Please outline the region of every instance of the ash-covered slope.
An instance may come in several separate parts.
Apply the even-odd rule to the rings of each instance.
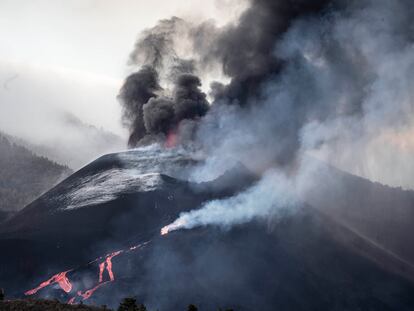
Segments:
[[[414,266],[414,246],[411,241],[413,230],[412,224],[414,220],[414,191],[410,191],[386,186],[379,183],[369,182],[366,179],[351,175],[323,164],[315,162],[316,168],[308,178],[317,186],[308,188],[303,195],[307,202],[325,212],[360,234],[370,238],[376,243],[391,251]]]
[[[173,220],[181,212],[196,208],[204,201],[231,195],[253,181],[252,177],[243,172],[228,173],[225,177],[234,180],[229,188],[219,180],[212,185],[208,183],[202,184],[192,184],[170,176],[185,176],[188,167],[194,164],[194,160],[176,150],[160,152],[158,147],[147,147],[138,150],[104,156],[78,171],[35,201],[0,227],[0,247],[7,250],[8,256],[0,256],[0,287],[10,288],[12,292],[19,294],[27,280],[34,278],[37,282],[41,277],[66,266],[77,265],[118,248],[138,243],[159,234],[160,228]]]
[[[184,181],[188,169],[195,161],[177,150],[162,151],[152,147],[103,157],[85,167],[30,205],[1,228],[0,247],[7,250],[8,256],[0,256],[0,286],[17,296],[26,295],[44,297],[55,297],[65,301],[115,305],[125,296],[136,296],[151,309],[167,310],[182,309],[189,303],[195,303],[205,310],[221,307],[233,307],[238,310],[408,310],[414,309],[413,285],[403,272],[410,273],[410,267],[364,238],[328,217],[317,209],[304,204],[297,213],[287,216],[280,221],[254,222],[224,230],[211,227],[173,232],[165,236],[158,234],[161,228],[177,218],[180,212],[195,209],[208,200],[234,195],[255,181],[255,177],[240,168],[206,184],[195,184]]]

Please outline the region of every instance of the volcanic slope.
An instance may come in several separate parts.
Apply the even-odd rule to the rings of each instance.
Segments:
[[[158,234],[161,227],[174,219],[180,212],[196,208],[204,201],[231,195],[251,183],[254,178],[243,172],[230,172],[213,183],[193,184],[170,176],[185,178],[187,169],[195,164],[195,160],[176,150],[161,150],[157,147],[153,146],[136,150],[103,156],[75,173],[36,200],[0,227],[0,246],[7,251],[7,256],[0,256],[0,287],[9,288],[9,293],[19,293],[22,282],[42,277],[63,267],[77,265],[115,249],[142,242]]]
[[[82,169],[34,202],[4,225],[0,237],[1,249],[7,249],[7,256],[1,256],[0,285],[15,296],[55,297],[67,302],[115,305],[125,296],[136,296],[151,309],[167,310],[182,309],[190,303],[196,304],[203,310],[221,307],[230,307],[241,310],[414,310],[414,286],[410,279],[411,266],[342,224],[318,209],[305,204],[296,213],[276,222],[252,222],[225,230],[209,227],[174,232],[161,237],[158,230],[172,221],[182,212],[197,208],[205,201],[232,195],[255,182],[255,177],[240,168],[231,172],[212,182],[200,185],[184,181],[188,167],[194,166],[194,160],[176,151],[164,151],[148,148],[103,157]],[[370,181],[358,180],[370,187]],[[376,191],[386,191],[378,186]]]

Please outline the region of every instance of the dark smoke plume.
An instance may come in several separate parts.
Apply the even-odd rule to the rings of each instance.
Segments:
[[[264,168],[271,166],[292,167],[301,151],[309,149],[340,148],[345,144],[350,145],[357,139],[366,145],[382,126],[396,126],[399,118],[405,126],[411,122],[410,115],[403,103],[413,102],[400,80],[411,81],[408,71],[410,59],[408,55],[395,56],[406,51],[413,41],[412,30],[412,9],[409,1],[363,0],[251,0],[249,6],[236,22],[220,27],[211,22],[191,23],[178,18],[160,21],[155,27],[144,32],[131,55],[131,63],[139,67],[148,65],[156,72],[163,89],[150,87],[156,98],[162,98],[161,103],[155,101],[145,110],[149,112],[145,126],[143,111],[133,108],[131,131],[131,146],[149,133],[165,133],[177,126],[182,119],[195,119],[204,116],[192,129],[196,132],[195,138],[206,154],[223,154],[215,157],[216,161],[227,161],[228,155],[236,155],[238,160],[246,162],[253,158]],[[212,68],[219,68],[229,82],[217,81],[211,84],[209,95],[210,105],[199,87],[205,76],[213,72]],[[389,62],[400,69],[402,77],[386,78],[392,76],[386,66]],[[381,95],[379,84],[384,91],[397,84],[399,89]],[[406,65],[398,64],[397,59],[406,60]]]
[[[414,132],[414,35],[414,8],[409,0],[357,0],[305,1],[283,0],[278,1],[252,0],[250,6],[235,24],[220,29],[209,22],[193,29],[193,36],[199,61],[205,68],[218,63],[231,82],[212,84],[213,103],[208,113],[200,122],[197,139],[208,159],[194,175],[195,180],[212,180],[238,160],[263,175],[259,183],[239,195],[227,199],[208,202],[199,209],[184,213],[163,231],[168,231],[207,225],[229,226],[272,216],[276,218],[284,213],[280,210],[296,200],[297,196],[318,187],[313,176],[318,176],[318,167],[304,155],[311,154],[335,164],[344,161],[346,170],[355,165],[357,174],[365,168],[369,172],[378,159],[386,165],[379,166],[380,172],[398,166],[398,157],[410,162],[406,155],[412,156],[414,148],[409,142]],[[317,195],[325,196],[322,191]]]
[[[196,76],[191,74],[182,74],[177,78],[176,85],[174,92],[174,106],[175,116],[177,121],[185,119],[193,119],[199,117],[204,116],[208,110],[209,105],[206,99],[206,95],[200,90],[201,83],[200,79]]]
[[[155,134],[162,133],[167,134],[171,130],[174,119],[174,114],[173,103],[170,99],[161,97],[162,98],[151,98],[148,103],[144,105],[144,118],[145,128],[148,133]]]
[[[133,65],[147,65],[159,70],[164,64],[165,59],[169,57],[177,57],[174,48],[174,38],[181,28],[185,27],[185,23],[182,19],[175,17],[172,18],[159,21],[155,27],[145,30],[136,43],[133,51],[130,55],[129,63]]]
[[[156,92],[162,90],[158,82],[158,74],[152,67],[144,66],[141,70],[129,76],[126,80],[119,94],[119,98],[123,108],[123,120],[130,130],[130,135],[128,143],[129,146],[133,146],[137,144],[139,140],[145,136],[146,132],[144,121],[143,105],[149,101],[152,98],[156,97]]]
[[[250,7],[240,18],[237,24],[223,29],[215,29],[209,24],[203,25],[194,31],[198,47],[202,47],[198,51],[202,56],[203,62],[220,62],[224,73],[231,78],[230,83],[224,87],[218,95],[218,99],[225,98],[228,102],[243,105],[247,104],[256,98],[261,98],[262,84],[278,74],[283,62],[274,51],[275,43],[281,38],[293,21],[297,18],[321,12],[331,1],[325,0],[253,0]],[[213,44],[205,38],[213,35],[215,38]],[[209,46],[204,45],[202,41],[207,42]]]
[[[182,120],[187,119],[195,119],[204,116],[208,110],[209,105],[206,99],[206,95],[198,88],[202,85],[199,78],[191,74],[181,74],[176,80],[172,98],[162,97],[152,97],[143,107],[143,113],[146,132],[152,134],[157,134],[161,133],[166,134],[177,127]]]
[[[295,0],[275,1],[255,0],[242,16],[236,25],[218,28],[210,23],[199,25],[192,25],[178,18],[160,21],[154,28],[145,31],[136,44],[130,59],[130,63],[150,66],[160,75],[166,76],[175,82],[173,100],[152,101],[150,106],[143,111],[149,114],[146,118],[140,110],[135,110],[137,114],[131,133],[130,146],[134,145],[148,133],[164,133],[184,119],[191,119],[205,115],[208,109],[208,103],[205,96],[198,88],[201,84],[200,79],[193,75],[196,68],[207,68],[214,63],[219,63],[224,74],[231,78],[230,83],[226,85],[215,83],[211,93],[215,103],[237,104],[241,106],[247,106],[264,100],[263,88],[270,80],[275,79],[283,67],[284,62],[275,52],[275,45],[296,18],[321,13],[327,6],[329,0],[319,0],[313,1]],[[274,126],[271,130],[283,137],[279,143],[284,144],[274,156],[275,160],[283,164],[291,160],[299,146],[298,133],[302,123],[299,119],[289,124],[277,117]],[[184,59],[179,57],[176,48],[181,36],[186,37],[192,41],[193,59]],[[171,108],[167,108],[167,101],[174,106],[174,118]],[[296,108],[292,107],[292,114]]]
[[[300,146],[300,131],[307,116],[307,108],[302,101],[296,100],[291,103],[283,103],[283,107],[278,106],[282,103],[273,103],[262,117],[260,110],[270,99],[267,90],[269,84],[275,82],[286,67],[286,60],[278,54],[275,47],[295,20],[317,15],[322,16],[328,9],[332,8],[331,1],[327,0],[308,1],[304,0],[286,0],[280,1],[254,0],[236,24],[221,29],[207,23],[193,30],[195,49],[200,56],[200,62],[206,66],[212,63],[220,63],[223,73],[230,78],[229,84],[213,83],[212,88],[213,104],[237,105],[243,107],[238,113],[241,120],[250,118],[246,115],[256,115],[255,122],[267,122],[264,126],[257,125],[258,129],[251,129],[256,132],[258,145],[254,149],[265,147],[273,150],[267,150],[266,154],[271,154],[270,161],[280,165],[285,165],[292,162]],[[213,143],[210,139],[215,141],[221,138],[217,136],[211,139],[211,135],[215,135],[214,126],[221,127],[218,123],[222,113],[226,114],[226,108],[212,109],[212,114],[216,113],[218,117],[212,117],[207,126],[209,132],[207,146]],[[205,132],[201,135],[206,137]]]
[[[187,28],[187,24],[181,19],[175,17],[168,20],[162,20],[154,27],[145,31],[136,44],[134,50],[130,56],[130,63],[142,67],[139,71],[129,76],[122,87],[119,98],[123,106],[125,124],[129,125],[130,133],[129,146],[134,147],[142,141],[150,143],[151,139],[141,140],[148,135],[158,138],[160,133],[166,135],[171,131],[176,130],[182,120],[187,119],[194,119],[204,116],[208,110],[209,106],[206,96],[201,90],[201,81],[194,73],[195,69],[194,60],[181,58],[176,54],[175,45],[178,35]],[[164,84],[168,84],[171,89],[161,87],[161,78]]]

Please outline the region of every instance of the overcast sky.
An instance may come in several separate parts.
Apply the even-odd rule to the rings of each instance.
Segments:
[[[177,16],[193,19],[214,19],[221,25],[235,17],[241,9],[243,1],[229,0],[209,1],[199,0],[31,0],[0,0],[0,76],[3,86],[0,90],[0,129],[29,139],[34,127],[30,122],[35,122],[35,127],[39,127],[49,115],[42,110],[36,114],[37,107],[55,106],[65,109],[81,118],[86,122],[106,128],[122,136],[120,122],[120,111],[115,97],[127,71],[126,62],[129,54],[140,31],[154,25],[159,19]],[[26,109],[35,113],[28,115]],[[40,118],[36,124],[36,117]]]
[[[1,39],[0,60],[12,60],[51,66],[63,67],[86,73],[105,76],[111,79],[120,79],[124,77],[124,67],[127,57],[140,30],[155,24],[157,20],[175,15],[182,17],[201,18],[212,18],[222,23],[231,18],[234,12],[229,5],[229,1],[197,0],[52,0],[1,0],[0,5],[0,35]]]
[[[62,113],[69,113],[79,118],[82,122],[100,127],[121,137],[118,141],[126,140],[127,134],[121,125],[121,111],[116,95],[128,71],[126,63],[138,35],[144,28],[152,27],[159,19],[177,16],[196,21],[213,19],[220,25],[236,19],[246,5],[246,0],[0,0],[0,130],[27,140],[31,143],[63,150],[68,160],[76,159],[75,169],[103,153],[119,150],[120,143],[106,148],[105,142],[94,146],[95,136],[86,134],[81,131],[75,133],[72,125],[63,124]],[[386,181],[392,184],[412,185],[412,174],[400,174],[401,171],[409,171],[404,166],[408,161],[394,161],[394,148],[389,148],[390,152],[383,157],[403,166],[395,170]],[[377,161],[372,169],[375,174],[358,173],[363,176],[376,175],[371,179],[384,180],[381,173],[386,162]],[[412,158],[411,149],[400,153],[403,159]],[[408,182],[401,182],[392,178],[409,175]],[[408,140],[403,138],[412,136],[411,132],[399,138],[403,141],[402,146],[406,146]],[[83,151],[86,155],[79,155],[79,150]],[[379,154],[373,149],[372,154]],[[374,146],[384,145],[380,143]]]

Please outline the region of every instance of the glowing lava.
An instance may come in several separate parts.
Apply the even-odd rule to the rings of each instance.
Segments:
[[[167,137],[164,146],[167,148],[172,148],[176,146],[177,144],[178,136],[175,130],[171,130],[167,135]]]
[[[25,292],[25,295],[32,295],[36,293],[41,289],[50,285],[57,283],[60,287],[63,290],[67,293],[69,293],[72,289],[72,285],[67,277],[67,273],[73,270],[67,270],[69,271],[62,272],[55,275],[46,281],[42,283],[36,288]]]
[[[81,300],[86,300],[90,298],[94,293],[94,292],[102,286],[115,280],[115,278],[114,274],[112,270],[112,259],[122,253],[124,251],[120,250],[122,251],[117,251],[107,255],[106,256],[105,260],[99,264],[98,284],[94,286],[94,287],[83,292],[81,290],[77,291],[77,296],[81,297],[83,299]],[[108,273],[109,277],[109,281],[103,281],[103,274],[105,270],[105,268]],[[70,299],[68,303],[70,304],[74,304],[76,299],[76,295]],[[140,245],[136,246],[134,246],[134,249],[138,248]]]
[[[107,263],[106,264],[106,269],[109,275],[110,279],[110,281],[114,281],[115,279],[114,274],[112,270],[112,259],[116,256],[117,256],[122,253],[122,251],[118,251],[113,253],[109,255],[108,255],[104,263],[103,264]],[[102,282],[102,276],[100,273],[100,282]]]
[[[88,266],[99,261],[98,268],[99,266],[98,283],[92,288],[88,289],[84,291],[78,290],[75,295],[68,300],[68,304],[73,304],[76,302],[76,298],[79,297],[83,300],[89,299],[94,293],[97,290],[104,285],[112,282],[116,279],[113,270],[113,266],[112,259],[122,253],[130,252],[140,248],[151,242],[149,241],[133,246],[125,250],[120,250],[106,255],[98,258],[88,263]],[[46,281],[42,283],[36,288],[25,292],[25,295],[34,295],[41,289],[56,283],[60,286],[61,289],[67,293],[72,292],[72,285],[67,276],[67,273],[73,271],[73,269],[67,271],[56,274]],[[104,281],[104,273],[106,269],[109,277],[109,280]]]
[[[99,282],[102,282],[103,278],[103,274],[105,267],[105,262],[103,262],[99,264]]]
[[[166,235],[171,232],[174,231],[184,228],[186,228],[186,224],[188,224],[182,219],[178,218],[177,220],[172,223],[168,225],[163,227],[161,230],[161,235]]]
[[[107,281],[98,284],[94,287],[91,289],[84,291],[86,292],[79,291],[78,290],[77,295],[83,298],[83,300],[87,300],[88,299],[92,296],[94,292],[102,286],[110,282],[111,281]],[[75,298],[74,296],[73,298]]]
[[[161,231],[161,235],[167,235],[169,233],[169,229],[168,226],[166,226],[162,228]]]

